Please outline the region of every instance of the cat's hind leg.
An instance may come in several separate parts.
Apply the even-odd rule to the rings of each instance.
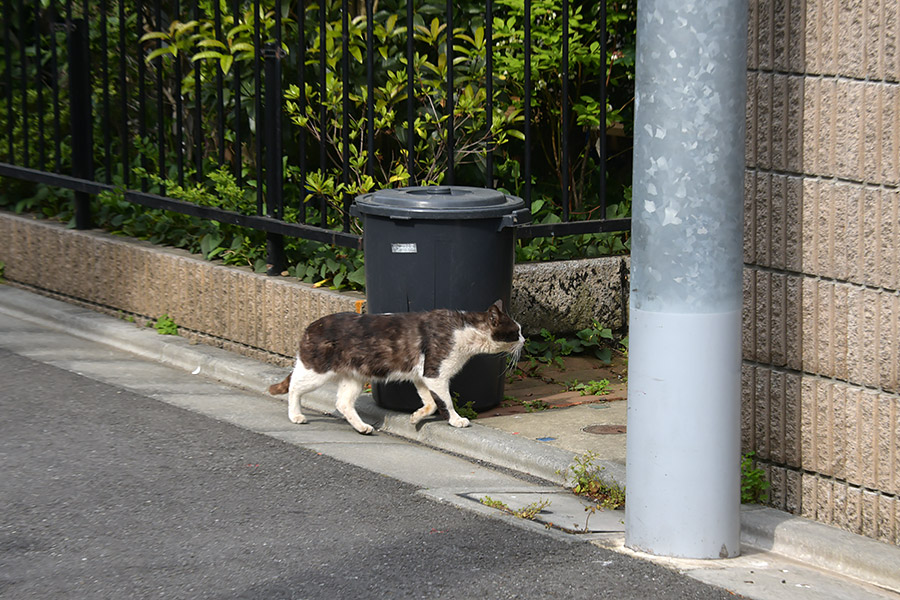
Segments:
[[[430,389],[421,380],[413,383],[424,405],[414,412],[410,417],[411,424],[416,425],[423,419],[432,415],[436,412],[437,406],[434,400]]]
[[[331,378],[326,374],[321,374],[308,369],[298,360],[297,361],[291,376],[288,392],[288,415],[291,422],[298,424],[306,423],[308,419],[302,414],[301,407],[301,397],[305,394],[310,392],[324,385]]]
[[[371,434],[375,429],[362,421],[355,408],[355,403],[363,387],[363,383],[353,378],[344,378],[339,381],[337,395],[336,408],[357,431],[363,434]]]
[[[456,411],[453,405],[452,397],[449,388],[449,381],[441,379],[426,379],[425,384],[431,391],[435,393],[444,406],[448,413],[449,419],[449,424],[454,427],[461,428],[468,427],[470,423],[469,419],[460,416]]]

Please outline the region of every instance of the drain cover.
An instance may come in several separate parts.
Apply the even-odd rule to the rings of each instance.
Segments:
[[[626,433],[626,425],[591,425],[583,428],[583,431],[587,433],[602,435]]]

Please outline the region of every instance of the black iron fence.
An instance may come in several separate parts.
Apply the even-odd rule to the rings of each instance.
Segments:
[[[379,187],[444,183],[500,187],[527,199],[548,198],[556,216],[519,229],[520,238],[627,230],[629,218],[609,218],[608,133],[624,115],[608,113],[607,90],[611,78],[606,3],[535,0],[441,3],[407,0],[323,0],[111,0],[49,1],[2,0],[0,106],[0,176],[42,183],[75,191],[76,227],[90,227],[90,195],[118,190],[126,201],[267,232],[272,271],[281,271],[281,236],[294,236],[341,246],[360,248],[361,233],[349,214],[354,195]],[[197,191],[212,175],[245,191],[227,202],[201,198]]]

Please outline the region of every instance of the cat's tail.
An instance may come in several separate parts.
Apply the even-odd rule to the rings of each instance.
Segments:
[[[290,373],[284,380],[279,383],[274,384],[268,387],[268,392],[272,395],[278,395],[288,393],[291,376]]]

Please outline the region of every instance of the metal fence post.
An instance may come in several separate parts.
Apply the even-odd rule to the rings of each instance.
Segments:
[[[281,104],[282,93],[281,78],[281,50],[274,42],[264,45],[262,54],[265,62],[265,103],[264,124],[266,185],[266,216],[277,219],[283,219],[283,200],[282,196],[283,182]],[[267,232],[267,275],[280,275],[286,268],[283,235]]]
[[[70,83],[69,87],[72,130],[72,172],[74,177],[92,181],[94,177],[93,155],[91,89],[89,58],[89,32],[87,22],[83,19],[75,19],[70,24],[68,31],[69,71]],[[75,191],[75,229],[89,229],[91,225],[90,195],[86,192]]]

